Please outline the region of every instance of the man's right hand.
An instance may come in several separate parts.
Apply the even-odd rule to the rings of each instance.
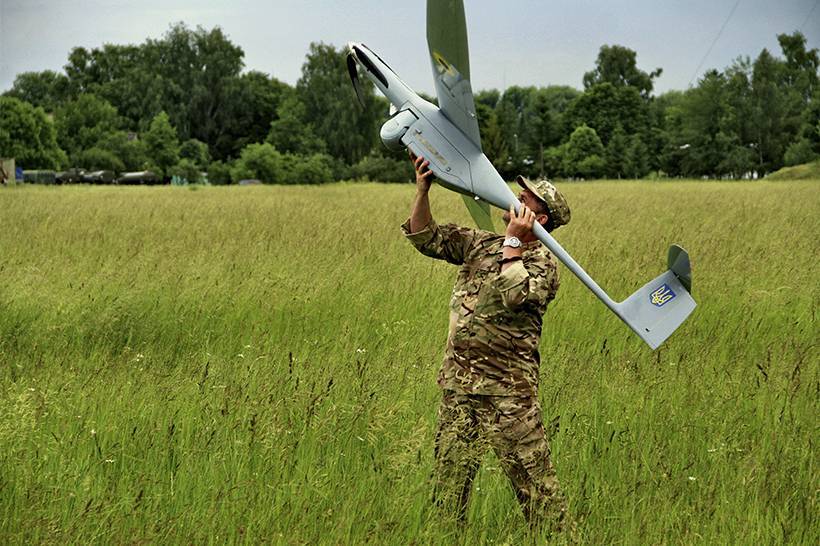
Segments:
[[[433,172],[429,168],[429,162],[420,156],[415,156],[411,151],[410,154],[411,161],[413,161],[416,174],[416,182],[417,190],[424,193],[428,192],[431,186],[434,176]]]

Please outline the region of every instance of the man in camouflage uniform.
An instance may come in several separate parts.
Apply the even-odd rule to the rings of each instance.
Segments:
[[[428,194],[432,179],[429,162],[412,156],[416,171],[417,193],[410,218],[402,226],[403,233],[422,254],[460,266],[450,305],[449,333],[444,361],[437,380],[444,393],[438,414],[438,427],[435,443],[435,501],[452,509],[463,522],[473,480],[487,448],[493,448],[512,486],[530,525],[558,530],[572,526],[552,463],[538,399],[539,345],[543,316],[559,285],[557,263],[551,253],[536,239],[531,229],[535,220],[550,231],[570,221],[570,210],[562,194],[546,180],[533,182],[519,176],[516,181],[522,186],[520,212],[505,211],[506,237],[489,232],[435,223],[430,212]]]

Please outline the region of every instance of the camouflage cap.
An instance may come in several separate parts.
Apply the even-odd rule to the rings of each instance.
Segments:
[[[534,182],[520,175],[516,178],[516,182],[523,188],[529,190],[546,205],[549,217],[549,221],[546,227],[550,231],[562,225],[569,223],[571,216],[571,212],[565,197],[552,183],[545,179],[537,180]]]

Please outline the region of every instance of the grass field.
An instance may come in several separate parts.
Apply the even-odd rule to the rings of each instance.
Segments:
[[[439,393],[434,382],[446,337],[448,299],[456,269],[420,256],[398,232],[414,194],[411,185],[340,184],[323,187],[172,188],[42,187],[0,188],[0,544],[35,543],[520,544],[528,537],[514,497],[492,455],[482,465],[464,533],[439,518],[429,504],[433,430]],[[695,313],[658,351],[652,352],[563,268],[560,293],[548,310],[542,339],[541,396],[555,462],[585,544],[817,544],[820,539],[818,459],[820,180],[795,182],[607,182],[563,184],[573,210],[573,223],[555,232],[558,239],[615,299],[622,299],[663,270],[667,245],[677,241],[691,252]],[[437,187],[431,194],[436,219],[469,223],[459,197]]]

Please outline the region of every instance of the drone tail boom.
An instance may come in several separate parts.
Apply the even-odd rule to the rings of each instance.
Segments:
[[[671,247],[668,256],[669,269],[645,285],[622,302],[615,302],[540,224],[535,224],[533,230],[538,239],[585,285],[612,311],[654,350],[658,348],[684,321],[692,313],[696,304],[690,293],[691,285],[691,275],[688,253],[676,244]]]

